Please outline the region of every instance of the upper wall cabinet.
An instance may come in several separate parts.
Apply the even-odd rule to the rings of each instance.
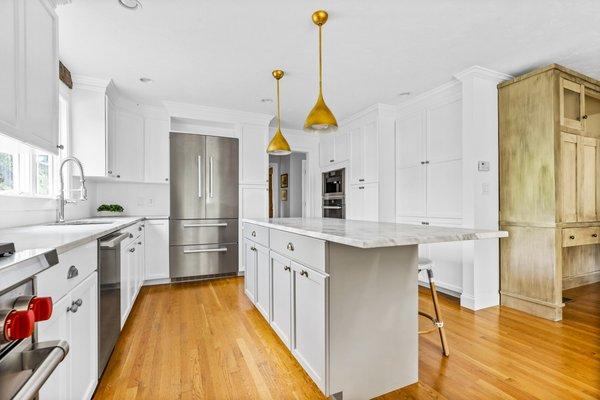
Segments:
[[[333,134],[325,134],[320,137],[319,150],[320,164],[321,168],[326,168],[331,165],[337,164],[348,160],[349,156],[348,151],[348,135],[344,132],[340,132]]]
[[[145,135],[145,152],[147,156],[145,158],[145,182],[164,183],[169,182],[169,122],[165,119],[146,118],[144,131]]]
[[[56,154],[58,142],[58,62],[57,17],[49,0],[7,0],[0,3],[0,69],[2,73],[0,77],[0,132],[21,140],[34,146]]]
[[[378,181],[378,123],[375,119],[374,120],[361,121],[349,127],[348,132],[350,140],[350,184],[359,184]]]
[[[584,131],[595,137],[600,137],[600,92],[584,85],[560,76],[560,90],[559,94],[560,102],[560,120],[563,127],[571,128],[580,131]]]
[[[144,180],[144,118],[137,114],[130,112],[117,109],[114,136],[114,164],[113,169],[109,175],[127,181],[131,181],[140,182]]]

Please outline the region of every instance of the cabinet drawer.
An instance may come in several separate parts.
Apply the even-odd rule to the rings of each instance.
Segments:
[[[269,229],[261,226],[248,223],[244,223],[243,236],[253,241],[266,247],[270,246],[269,245]]]
[[[170,264],[171,268],[170,273],[170,278],[184,278],[229,273],[234,273],[238,271],[238,248],[237,244],[217,244],[211,245],[175,246],[170,246]],[[178,266],[174,270],[173,266]]]
[[[130,238],[134,238],[138,236],[143,230],[145,226],[145,224],[141,222],[139,222],[132,225],[121,230],[121,231],[125,233],[125,232],[130,234]]]
[[[48,269],[35,276],[37,293],[41,293],[45,296],[51,296],[55,302],[57,301],[97,269],[97,242],[94,241],[59,255],[59,264]],[[73,272],[69,273],[70,269]]]
[[[226,243],[237,243],[238,229],[238,219],[206,219],[204,220],[170,220],[170,231],[169,235],[171,245],[192,245],[203,244]]]
[[[275,229],[270,229],[270,248],[280,254],[293,260],[306,265],[310,267],[321,271],[326,272],[325,264],[325,241],[309,237],[291,233]]]
[[[586,227],[584,228],[568,228],[562,230],[562,246],[565,247],[585,245],[596,244],[600,243],[600,227]]]

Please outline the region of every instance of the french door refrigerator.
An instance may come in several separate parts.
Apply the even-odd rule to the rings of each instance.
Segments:
[[[204,278],[238,272],[238,139],[182,133],[170,133],[170,276],[172,280]]]

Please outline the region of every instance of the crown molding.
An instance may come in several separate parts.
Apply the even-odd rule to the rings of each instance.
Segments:
[[[73,84],[74,89],[82,89],[95,91],[100,92],[106,92],[109,86],[114,86],[111,79],[97,78],[81,75],[72,74],[72,78]]]
[[[396,106],[380,103],[376,103],[340,121],[340,126],[346,126],[359,119],[369,116],[376,118],[395,118],[396,112]]]
[[[251,124],[264,126],[268,126],[274,117],[272,114],[266,114],[221,108],[205,106],[195,104],[165,101],[163,103],[170,117],[183,118],[202,121],[207,121],[227,123],[238,124]]]
[[[514,78],[513,76],[500,72],[476,65],[474,65],[454,75],[454,79],[455,78],[462,82],[467,79],[475,77],[492,81],[497,84],[504,81],[509,80]]]

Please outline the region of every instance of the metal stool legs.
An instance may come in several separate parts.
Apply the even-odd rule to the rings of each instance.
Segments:
[[[418,332],[419,334],[423,334],[433,332],[434,330],[438,330],[444,356],[449,356],[449,349],[444,329],[444,324],[442,318],[441,309],[438,301],[436,284],[433,278],[433,272],[431,268],[431,264],[424,266],[419,266],[419,272],[426,270],[430,289],[429,287],[433,303],[435,316],[432,316],[426,313],[419,311],[419,315],[427,318],[431,320],[433,324],[432,328]]]

